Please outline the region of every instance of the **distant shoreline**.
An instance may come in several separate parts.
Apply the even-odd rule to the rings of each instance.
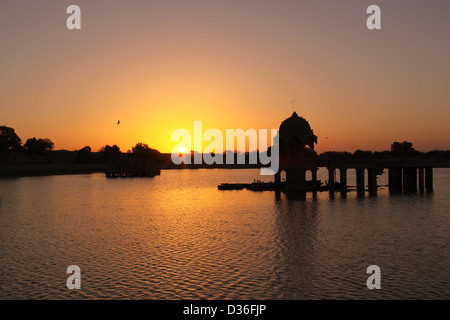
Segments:
[[[0,179],[47,176],[87,174],[102,173],[106,175],[105,170],[105,164],[99,164],[94,165],[90,164],[77,164],[75,165],[64,166],[46,165],[14,165],[0,168]],[[187,169],[191,170],[200,169],[226,169],[230,170],[235,169],[260,169],[260,166],[254,165],[216,165],[212,166],[202,165],[178,166],[160,167],[161,170],[178,170]]]
[[[80,174],[88,174],[95,173],[104,172],[104,164],[81,164],[61,165],[39,164],[27,164],[25,165],[9,165],[0,167],[0,178],[30,177],[35,176],[67,175]]]
[[[28,177],[37,176],[65,175],[82,174],[105,173],[108,165],[117,160],[105,158],[104,154],[96,152],[89,153],[89,156],[81,157],[77,152],[65,151],[48,151],[41,154],[33,154],[22,152],[14,152],[0,153],[0,178]],[[381,168],[404,167],[405,163],[412,164],[417,167],[450,167],[450,151],[436,151],[423,154],[399,156],[391,152],[374,153],[361,151],[358,155],[342,152],[327,152],[318,156],[314,163],[318,167],[350,168],[361,167],[377,167]],[[161,170],[202,169],[258,169],[264,166],[259,163],[255,164],[248,164],[248,156],[246,155],[245,164],[184,164],[176,165],[171,161],[170,154],[161,154],[160,158],[155,160],[151,159],[152,164]],[[121,154],[122,162],[130,158],[134,159],[133,154]]]
[[[27,164],[25,165],[8,165],[0,167],[0,178],[10,178],[27,177],[42,176],[65,175],[87,174],[100,173],[105,173],[105,164],[78,164],[62,165],[40,164]],[[261,167],[257,165],[216,165],[212,166],[206,165],[194,165],[184,166],[182,165],[178,166],[173,165],[169,166],[162,166],[160,170],[200,169],[258,169]]]

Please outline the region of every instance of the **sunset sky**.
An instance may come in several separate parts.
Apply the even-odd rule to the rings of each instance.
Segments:
[[[203,129],[278,128],[281,122],[292,114],[291,101],[295,99],[295,111],[307,119],[318,138],[317,152],[339,150],[352,152],[358,149],[387,150],[393,141],[412,141],[417,150],[450,149],[450,1],[380,0],[305,1],[283,0],[154,0],[144,1],[88,0],[1,0],[0,5],[0,125],[13,127],[24,143],[29,137],[50,138],[58,149],[74,150],[89,145],[95,151],[106,144],[118,144],[123,152],[139,142],[168,153],[177,142],[171,142],[171,133],[178,128],[193,130],[194,120],[203,120]],[[366,8],[373,3],[381,7],[381,30],[368,30]],[[68,30],[66,9],[71,3],[81,7],[81,30]]]

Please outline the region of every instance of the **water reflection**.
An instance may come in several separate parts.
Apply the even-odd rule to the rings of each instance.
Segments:
[[[358,197],[357,192],[351,191],[344,195],[338,192],[331,199],[328,192],[308,193],[304,195],[268,192],[234,191],[217,191],[217,185],[224,182],[253,181],[258,175],[258,170],[175,170],[163,172],[156,179],[107,179],[102,175],[41,177],[0,180],[0,269],[2,273],[0,298],[33,299],[131,298],[140,299],[217,299],[385,298],[450,298],[450,278],[447,270],[450,263],[450,217],[448,213],[450,194],[450,172],[435,172],[435,193],[425,193],[390,195],[386,187],[380,187],[377,197]],[[81,293],[65,290],[65,269],[72,264],[80,264],[85,286]],[[383,273],[382,292],[369,292],[365,287],[366,269],[369,264],[379,264]]]
[[[294,296],[297,298],[306,298],[305,288],[309,288],[313,287],[312,283],[314,279],[312,279],[315,257],[315,246],[317,242],[318,214],[318,204],[316,196],[306,200],[306,195],[293,193],[289,194],[284,193],[276,196],[275,201],[275,221],[277,233],[276,238],[277,253],[280,261],[274,271],[275,277],[274,285],[278,284],[279,298],[285,298]]]

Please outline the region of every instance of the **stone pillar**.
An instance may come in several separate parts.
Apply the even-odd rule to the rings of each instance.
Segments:
[[[301,169],[289,169],[287,170],[286,171],[286,189],[292,191],[302,191],[306,192],[306,187],[305,170]]]
[[[424,192],[424,167],[423,169],[422,167],[418,169],[418,178],[419,182],[418,180],[419,186],[418,184],[419,190],[420,192]]]
[[[376,195],[377,193],[377,169],[373,168],[369,168],[368,171],[368,182],[369,194],[372,195]]]
[[[317,192],[318,187],[317,184],[317,170],[319,169],[315,168],[311,170],[312,182],[312,186],[314,194],[316,192]]]
[[[408,175],[407,168],[402,168],[402,177],[403,191],[406,192],[407,192],[408,179]]]
[[[408,171],[410,175],[411,179],[409,179],[410,183],[410,187],[413,192],[417,192],[417,168],[410,168]]]
[[[298,185],[298,178],[295,173],[297,173],[293,170],[291,169],[287,169],[285,170],[286,176],[286,190],[295,190]]]
[[[306,170],[301,169],[303,170],[299,170],[298,174],[299,176],[299,190],[303,192],[306,192]]]
[[[401,193],[402,191],[402,169],[400,168],[390,168],[388,169],[389,175],[389,191],[392,193]]]
[[[274,176],[275,181],[275,185],[278,187],[280,187],[281,181],[281,171],[279,170]]]
[[[329,176],[328,182],[329,190],[330,192],[334,192],[335,188],[334,182],[335,182],[334,176],[335,174],[335,168],[328,168],[329,173],[328,178]]]
[[[403,171],[404,178],[403,179],[404,184],[403,188],[404,192],[416,192],[417,190],[417,168],[413,168],[409,167],[411,168],[404,168]]]
[[[363,168],[356,168],[356,176],[357,192],[359,196],[364,195],[365,191],[365,180],[364,173],[365,169]]]
[[[347,192],[347,168],[341,168],[339,169],[340,173],[340,177],[341,193],[343,193]]]
[[[425,187],[428,192],[434,191],[433,190],[433,168],[429,167],[426,167],[425,170]]]

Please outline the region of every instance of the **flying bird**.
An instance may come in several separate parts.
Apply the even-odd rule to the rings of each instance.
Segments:
[[[120,120],[118,120],[117,125],[121,124],[120,123]]]

